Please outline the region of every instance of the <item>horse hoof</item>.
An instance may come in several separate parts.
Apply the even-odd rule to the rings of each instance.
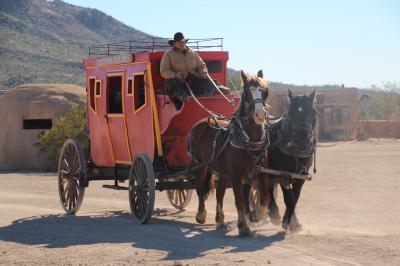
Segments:
[[[257,215],[256,212],[252,212],[249,216],[249,220],[253,223],[257,223],[261,221],[265,219],[265,220],[267,223],[268,221],[269,220],[264,218],[267,218],[266,217],[262,215]]]
[[[216,216],[215,217],[215,221],[217,225],[222,224],[224,224],[224,213],[222,212],[217,212]]]
[[[294,223],[291,223],[289,226],[289,228],[290,232],[296,234],[294,233],[299,233],[302,229],[302,224],[301,224],[298,222]]]
[[[218,230],[227,230],[227,225],[224,223],[217,223],[216,228]]]
[[[249,213],[249,220],[253,223],[257,222],[257,216],[255,211],[253,211]]]
[[[202,212],[198,212],[196,215],[196,221],[200,224],[204,224],[206,220],[207,212],[208,211],[204,211]]]
[[[286,231],[287,231],[289,227],[287,223],[283,222],[282,223],[282,228]]]
[[[280,225],[281,223],[281,218],[279,217],[280,218],[276,217],[271,217],[270,215],[270,220],[273,225]]]
[[[278,211],[277,213],[275,212],[270,212],[269,214],[270,220],[273,225],[280,225],[281,223],[282,218],[281,217]]]
[[[239,228],[239,237],[251,237],[253,235],[249,227],[246,226],[246,227]]]

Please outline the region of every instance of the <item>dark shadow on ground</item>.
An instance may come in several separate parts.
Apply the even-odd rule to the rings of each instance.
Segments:
[[[215,249],[223,249],[227,252],[246,252],[257,251],[285,238],[284,232],[280,232],[270,236],[258,235],[248,238],[240,238],[236,236],[227,235],[228,231],[236,227],[235,222],[228,223],[228,230],[217,230],[211,225],[200,225],[179,221],[180,212],[168,213],[158,210],[154,214],[149,224],[145,225],[138,224],[127,212],[110,212],[95,216],[49,215],[30,217],[13,221],[11,225],[0,228],[0,240],[30,245],[43,245],[49,248],[63,248],[72,246],[105,243],[131,243],[135,248],[152,249],[167,252],[166,260],[190,259],[202,256],[208,251]],[[212,227],[211,232],[204,229]],[[168,215],[167,219],[162,217]]]

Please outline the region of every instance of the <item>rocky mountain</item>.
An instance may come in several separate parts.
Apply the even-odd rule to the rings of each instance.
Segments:
[[[110,16],[95,9],[79,7],[57,0],[52,1],[40,0],[0,0],[0,59],[1,63],[0,74],[0,89],[7,89],[23,83],[71,83],[83,85],[84,81],[84,73],[81,60],[88,55],[88,46],[94,44],[116,42],[126,40],[132,40],[150,37],[150,35],[124,24]]]

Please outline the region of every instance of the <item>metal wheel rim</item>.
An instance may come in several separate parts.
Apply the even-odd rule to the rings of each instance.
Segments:
[[[148,223],[151,217],[153,210],[154,206],[155,194],[155,178],[153,169],[152,164],[149,158],[143,154],[139,154],[134,160],[130,169],[129,178],[129,199],[131,211],[132,215],[136,217],[140,223],[144,224]]]
[[[70,214],[76,213],[80,208],[84,196],[85,188],[83,184],[86,177],[86,166],[83,155],[83,152],[78,141],[69,139],[64,144],[60,154],[58,168],[58,188],[61,205],[66,212]]]

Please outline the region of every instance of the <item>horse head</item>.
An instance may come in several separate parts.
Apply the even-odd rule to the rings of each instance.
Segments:
[[[261,125],[266,123],[268,118],[268,106],[266,102],[269,94],[268,91],[268,85],[267,81],[263,79],[263,75],[262,70],[258,71],[257,76],[252,76],[245,73],[241,69],[241,77],[243,84],[243,90],[241,98],[241,102],[238,110],[239,116],[242,117],[252,118],[256,124]]]
[[[307,95],[295,95],[289,90],[288,94],[290,101],[288,113],[289,125],[292,135],[292,142],[297,148],[301,150],[305,150],[309,148],[313,145],[314,137],[314,129],[316,125],[317,118],[316,97],[316,91],[314,90],[311,94]]]

